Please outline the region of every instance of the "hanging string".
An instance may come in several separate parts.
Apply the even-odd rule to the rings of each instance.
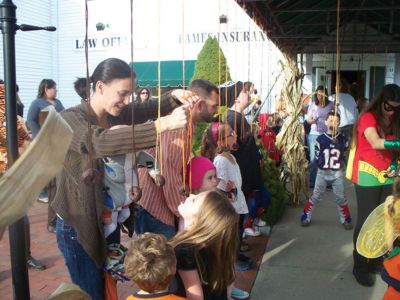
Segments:
[[[219,41],[220,43],[221,29],[221,23],[219,18],[218,20],[218,76],[219,96],[219,109],[221,106],[221,76],[222,78],[221,71],[221,47]],[[218,130],[218,137],[217,148],[219,148],[222,144],[222,139],[221,132],[222,131]],[[217,15],[221,16],[221,0],[219,0],[219,14]],[[220,112],[218,115],[218,122],[221,123],[222,117]]]
[[[387,47],[385,47],[385,78],[384,76],[385,80],[385,85],[386,83],[387,69],[387,55],[388,57],[387,52]]]
[[[376,90],[376,66],[371,67],[373,68],[373,99],[375,98]],[[376,58],[376,46],[375,48],[375,51],[374,52]]]
[[[182,0],[182,89],[185,90],[185,51],[185,36],[184,15],[184,0]],[[186,180],[187,172],[185,164],[185,155],[186,157],[185,148],[185,138],[184,133],[182,130],[181,137],[182,161],[182,179],[183,191],[186,192]],[[190,170],[189,171],[189,189],[191,193],[191,163],[189,166]]]
[[[324,46],[324,59],[323,57],[324,63],[324,94],[325,92],[325,91],[327,83],[327,78],[326,74],[327,70],[327,59],[326,46]],[[329,95],[324,95],[327,96]]]
[[[252,134],[253,132],[253,125],[254,119],[253,121],[254,115],[254,111],[253,106],[255,105],[255,101],[253,104],[253,99],[251,99],[251,96],[249,92],[250,101],[252,105],[251,107],[250,114],[250,129]],[[254,32],[250,32],[254,34],[257,28],[256,19],[254,15],[253,16],[253,21],[252,26],[254,27],[253,30]],[[258,53],[257,50],[257,41],[255,40],[253,45],[254,49],[254,51],[252,52]],[[249,50],[249,58],[248,62],[249,68],[249,73],[250,71],[250,53],[251,47]],[[251,39],[251,33],[250,35],[250,41]],[[261,75],[262,77],[262,74]]]
[[[181,137],[182,159],[182,165],[183,191],[186,192],[186,180],[188,175],[189,193],[190,195],[192,192],[192,166],[193,165],[189,164],[189,172],[187,175],[187,163],[189,159],[192,152],[193,134],[192,115],[192,111],[190,107],[189,109],[188,123],[187,130],[182,130]],[[185,58],[185,9],[184,0],[182,0],[182,35],[183,39],[182,46],[182,89],[184,90],[186,89]],[[187,144],[186,146],[185,140],[187,140]]]
[[[338,108],[337,103],[340,103],[339,95],[339,91],[340,71],[339,61],[340,55],[339,57],[340,52],[339,41],[340,20],[340,0],[337,0],[337,24],[336,31],[337,29],[336,42],[336,95],[334,104],[334,115],[337,116],[338,112]],[[336,128],[334,128],[333,132],[333,136],[336,136]]]
[[[88,6],[88,0],[85,0],[85,53],[86,75],[86,82],[85,86],[86,94],[86,106],[87,120],[88,118],[87,125],[88,135],[87,139],[88,145],[88,164],[89,168],[82,175],[83,180],[86,184],[90,184],[94,183],[95,177],[95,171],[93,161],[93,147],[92,136],[91,115],[91,107],[90,84],[91,80],[90,78],[89,71],[88,48],[88,21],[89,17]]]
[[[138,188],[140,186],[137,166],[136,159],[136,155],[135,134],[135,117],[134,113],[133,96],[133,90],[132,92],[132,103],[131,107],[132,131],[132,151],[131,180],[131,187],[132,189],[136,183]],[[133,0],[130,0],[130,53],[130,58],[132,66],[133,68],[133,61],[134,63],[133,56],[134,49],[133,46]],[[134,80],[133,73],[131,73],[131,82],[134,86]],[[135,183],[133,178],[137,178],[137,182]]]
[[[236,146],[237,143],[237,137],[238,139],[237,130],[237,101],[236,103],[237,95],[237,85],[235,82],[234,87],[234,127],[233,129],[235,133],[234,138],[234,142]],[[237,66],[238,56],[237,47],[233,47],[235,48],[235,66]],[[237,12],[239,8],[240,7],[236,6],[235,13],[235,23],[237,19]]]
[[[229,42],[228,38],[226,43],[225,62],[225,83],[229,82],[228,81],[228,60],[227,62],[228,57]],[[228,143],[228,139],[227,135],[228,131],[228,122],[225,122],[224,127],[224,143],[225,149],[227,149]],[[226,24],[226,32],[228,35],[229,30],[228,29],[228,17],[229,13],[228,6],[228,0],[226,2],[226,15],[227,19]],[[225,92],[225,104],[224,102],[225,107],[227,107],[228,99],[228,90],[226,87]]]
[[[247,82],[250,82],[250,62],[251,42],[251,28],[252,22],[251,24],[252,18],[249,18],[248,25],[249,38],[248,41],[248,51],[247,55],[248,59],[247,64]],[[244,128],[245,130],[244,121],[245,123],[244,109],[242,106],[241,111],[241,138],[243,139],[245,135]],[[243,92],[247,93],[247,96],[250,97],[248,90],[244,87],[246,86],[244,84],[241,92]]]
[[[160,128],[161,122],[160,124],[161,110],[161,10],[160,6],[161,6],[160,0],[158,0],[158,66],[157,70],[158,76],[158,88],[157,86],[158,94],[158,128]],[[160,164],[160,174],[163,175],[163,163],[162,165],[163,158],[162,143],[162,139],[161,132],[157,132],[156,146],[155,165],[155,169],[157,172],[158,168],[158,161]]]

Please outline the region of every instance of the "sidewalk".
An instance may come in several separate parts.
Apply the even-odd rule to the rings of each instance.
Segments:
[[[282,220],[273,228],[262,263],[261,267],[251,294],[251,300],[281,300],[285,299],[308,300],[321,299],[328,300],[349,299],[354,300],[381,299],[386,288],[386,284],[382,281],[379,275],[376,276],[377,280],[373,287],[363,287],[356,282],[352,274],[352,254],[353,246],[352,242],[353,230],[347,231],[340,225],[332,192],[327,191],[323,201],[315,209],[311,225],[307,227],[300,227],[300,218],[302,207],[296,208],[288,207]],[[345,187],[350,206],[350,210],[354,221],[356,220],[356,204],[354,188],[350,182],[346,182]]]
[[[70,282],[69,275],[63,258],[56,244],[56,234],[47,232],[46,226],[47,220],[47,204],[40,203],[36,202],[30,210],[29,215],[31,227],[31,252],[34,257],[46,264],[47,269],[43,271],[28,269],[29,275],[30,295],[32,300],[42,300],[46,298],[63,282]],[[251,250],[245,254],[249,256],[254,260],[254,269],[242,272],[238,272],[235,284],[239,288],[250,291],[254,283],[261,260],[268,240],[267,236],[246,239],[250,246]],[[8,231],[6,231],[0,243],[0,300],[8,300],[12,299],[12,284],[10,258],[9,240]],[[133,282],[118,283],[118,293],[119,299],[124,299],[137,290]],[[122,243],[127,246],[129,245],[129,236],[122,234]]]

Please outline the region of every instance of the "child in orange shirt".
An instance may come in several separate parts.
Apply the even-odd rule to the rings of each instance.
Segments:
[[[186,299],[174,295],[168,292],[168,286],[170,282],[175,275],[176,271],[176,259],[174,250],[172,246],[168,244],[166,238],[162,235],[150,233],[144,233],[132,243],[125,257],[125,273],[141,290],[133,295],[128,296],[126,300],[147,299],[174,300]]]

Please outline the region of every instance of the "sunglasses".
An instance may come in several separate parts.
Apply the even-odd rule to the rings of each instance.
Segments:
[[[139,94],[143,95],[147,95],[149,93],[147,92],[142,92]]]
[[[385,111],[389,112],[394,111],[395,113],[399,113],[400,111],[400,105],[396,106],[391,105],[391,104],[386,101],[383,102]]]

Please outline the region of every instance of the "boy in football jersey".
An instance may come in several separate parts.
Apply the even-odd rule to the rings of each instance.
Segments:
[[[351,230],[353,227],[347,200],[344,195],[343,172],[343,168],[345,164],[345,159],[344,154],[348,148],[348,142],[344,136],[338,133],[338,128],[340,121],[340,116],[332,111],[327,114],[325,123],[327,127],[327,131],[318,136],[315,148],[315,155],[318,166],[318,170],[313,193],[308,201],[305,205],[301,218],[301,226],[310,226],[312,213],[315,207],[316,203],[320,201],[329,183],[332,187],[336,202],[340,221],[345,230]]]

